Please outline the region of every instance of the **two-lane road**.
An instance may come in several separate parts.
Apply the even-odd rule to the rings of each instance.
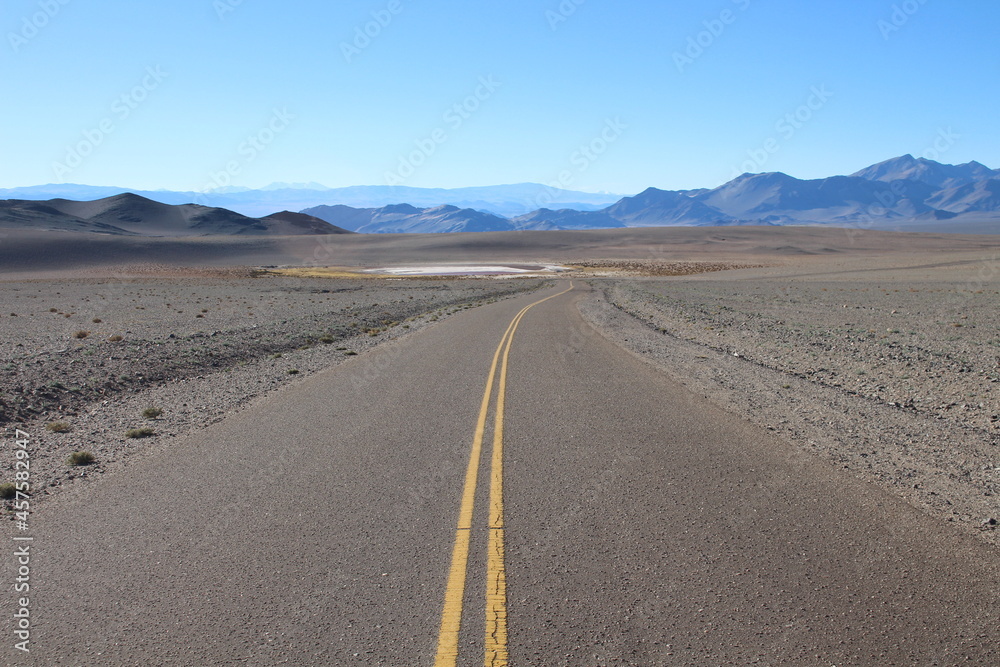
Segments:
[[[470,310],[257,401],[245,410],[77,491],[65,494],[35,512],[32,652],[28,658],[6,648],[8,665],[501,665],[635,665],[793,664],[797,665],[1000,664],[997,553],[708,404],[601,337],[582,320],[574,303],[588,288],[563,283],[548,290]]]

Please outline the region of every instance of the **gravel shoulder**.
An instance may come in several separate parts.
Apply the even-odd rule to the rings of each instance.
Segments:
[[[189,272],[139,270],[112,276],[3,282],[0,286],[0,433],[13,444],[17,428],[30,435],[31,487],[37,502],[89,479],[123,467],[133,457],[168,448],[173,439],[215,422],[236,410],[251,409],[255,400],[310,375],[429,326],[456,312],[537,289],[546,283],[540,280],[457,279],[368,280],[256,277],[242,271]],[[0,456],[1,483],[15,481],[14,447],[4,447]],[[97,459],[92,465],[68,466],[70,453],[88,451]],[[126,437],[137,428],[152,431],[147,437]],[[13,501],[3,501],[3,513],[13,517]],[[143,416],[150,407],[162,412],[153,418]]]
[[[985,257],[977,261],[885,266],[873,261],[849,266],[793,266],[664,279],[592,281],[596,289],[579,307],[600,332],[724,408],[782,435],[803,449],[880,486],[926,512],[953,523],[991,543],[1000,544],[1000,328],[1000,282],[995,260]]]

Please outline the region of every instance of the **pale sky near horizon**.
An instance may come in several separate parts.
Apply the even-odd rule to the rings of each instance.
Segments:
[[[578,190],[633,194],[650,186],[673,189],[717,186],[741,172],[781,171],[803,179],[847,173],[906,152],[954,164],[974,160],[1000,168],[1000,134],[997,130],[1000,4],[992,0],[848,0],[806,3],[789,0],[720,0],[689,2],[570,0],[512,0],[490,3],[449,0],[370,0],[333,3],[313,0],[175,0],[167,4],[116,0],[10,0],[1,18],[4,122],[0,131],[0,188],[64,182],[146,189],[199,190],[228,184],[256,188],[274,182],[318,182],[331,187],[392,184],[447,188],[533,181]]]

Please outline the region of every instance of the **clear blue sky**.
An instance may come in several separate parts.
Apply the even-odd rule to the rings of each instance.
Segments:
[[[834,2],[711,0],[693,2],[572,0],[374,0],[352,1],[176,0],[158,3],[129,0],[9,0],[2,16],[3,123],[0,127],[0,188],[61,182],[157,189],[197,190],[224,182],[256,188],[274,181],[316,181],[332,187],[400,182],[416,187],[454,187],[562,180],[566,188],[632,194],[650,185],[667,189],[714,187],[741,171],[782,171],[804,179],[849,172],[902,153],[926,154],[952,164],[974,159],[1000,168],[1000,133],[995,122],[1000,102],[1000,4],[993,0],[841,0]],[[365,27],[374,37],[356,40]]]

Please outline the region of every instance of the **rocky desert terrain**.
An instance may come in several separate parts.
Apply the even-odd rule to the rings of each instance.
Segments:
[[[216,421],[229,412],[247,407],[255,397],[274,391],[305,375],[347,361],[375,345],[387,343],[459,311],[539,287],[543,280],[343,280],[290,278],[237,269],[180,271],[166,267],[133,266],[71,278],[3,282],[0,288],[3,316],[0,320],[0,425],[12,437],[15,426],[32,435],[32,484],[39,500],[76,481],[122,466],[129,456],[167,445],[171,438]],[[93,465],[72,466],[67,463],[70,454],[82,451],[95,456]],[[13,475],[13,457],[5,457],[4,470]]]
[[[994,237],[906,234],[826,229],[676,229],[583,232],[343,237],[319,247],[312,239],[108,239],[11,233],[0,249],[5,268],[0,275],[0,425],[11,438],[16,427],[31,433],[35,500],[126,465],[130,457],[170,447],[171,439],[208,424],[302,378],[434,323],[452,313],[549,284],[552,278],[357,278],[365,268],[458,261],[470,263],[517,262],[572,267],[560,275],[595,287],[578,305],[594,327],[576,335],[602,333],[731,412],[777,432],[810,456],[818,456],[994,544],[1000,540],[1000,332],[1000,246]],[[80,450],[94,455],[93,465],[68,466],[67,457]],[[302,277],[323,266],[355,267],[354,272],[326,271],[327,277]],[[124,265],[110,261],[138,255],[156,262]],[[15,462],[8,455],[0,463],[10,476]]]
[[[996,542],[1000,507],[1000,261],[988,255],[978,260],[942,257],[937,261],[798,262],[782,268],[753,269],[656,280],[601,281],[595,296],[582,307],[603,332],[700,393],[799,444],[803,448],[880,485],[916,505]]]

